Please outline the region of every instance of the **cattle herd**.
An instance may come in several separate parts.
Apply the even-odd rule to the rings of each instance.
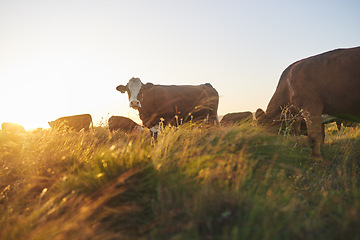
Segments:
[[[302,134],[306,130],[312,150],[312,156],[321,159],[320,147],[324,140],[324,124],[329,122],[336,121],[338,128],[343,124],[348,127],[360,122],[360,47],[345,49],[339,49],[327,52],[300,60],[292,64],[283,71],[274,94],[269,103],[265,112],[261,109],[256,110],[254,117],[258,124],[266,127],[279,128],[283,121],[287,120],[284,116],[284,108],[293,116],[291,120],[295,135]],[[128,118],[120,116],[113,116],[109,118],[108,125],[111,132],[118,130],[129,132],[147,127],[153,134],[157,134],[161,126],[172,125],[178,126],[186,122],[204,122],[214,125],[218,125],[219,121],[217,112],[219,100],[218,92],[208,83],[196,86],[188,85],[156,85],[149,83],[143,84],[139,78],[133,78],[125,85],[120,85],[115,88],[122,93],[127,93],[130,107],[139,111],[139,116],[142,122],[141,126]],[[92,124],[91,114],[63,117],[49,123],[52,129],[58,129],[79,131],[83,129],[87,132]],[[253,118],[253,114],[249,112],[227,113],[221,120],[220,125],[231,125]],[[2,131],[18,133],[26,131],[21,125],[12,123],[2,123]]]

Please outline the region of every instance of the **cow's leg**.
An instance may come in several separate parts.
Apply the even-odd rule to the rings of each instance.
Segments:
[[[325,123],[322,123],[322,139],[321,143],[324,144],[325,136]]]
[[[316,114],[309,111],[304,111],[304,115],[308,131],[308,136],[310,144],[312,148],[312,156],[319,159],[322,159],[321,154],[321,143],[323,142],[324,136],[324,132],[322,124],[321,113]]]
[[[301,134],[301,124],[303,119],[302,117],[299,117],[295,118],[295,119],[292,125],[294,130],[294,132],[296,136],[300,136]]]
[[[341,127],[342,123],[341,120],[337,120],[335,121],[337,126],[337,130],[340,131],[342,126]],[[344,124],[344,126],[345,126],[345,125]]]

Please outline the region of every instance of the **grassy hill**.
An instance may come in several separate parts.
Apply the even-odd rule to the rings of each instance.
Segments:
[[[49,130],[37,131],[21,135],[0,134],[0,240],[31,239],[189,239],[360,239],[360,131],[349,128],[336,132],[334,125],[328,128],[323,152],[324,162],[318,162],[310,157],[311,150],[305,137],[295,137],[268,133],[263,129],[250,123],[245,123],[238,126],[226,127],[210,127],[186,124],[180,128],[166,128],[155,144],[146,132],[130,135],[120,133],[110,134],[106,128],[98,127],[89,132],[77,133],[56,132]]]

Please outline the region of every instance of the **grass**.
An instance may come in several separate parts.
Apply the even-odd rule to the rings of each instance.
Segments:
[[[154,144],[146,131],[138,134],[110,133],[106,128],[98,127],[89,132],[69,133],[47,130],[31,132],[24,135],[0,134],[0,239],[197,239],[360,239],[360,144],[360,129],[345,128],[338,133],[333,126],[328,127],[322,156],[331,163],[318,162],[310,157],[311,150],[305,137],[284,136],[268,133],[259,127],[248,122],[236,126],[224,127],[210,127],[187,124],[179,128],[167,127]]]

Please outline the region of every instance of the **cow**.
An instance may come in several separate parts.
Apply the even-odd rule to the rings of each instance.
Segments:
[[[10,122],[3,122],[2,125],[2,131],[5,133],[15,134],[24,133],[26,132],[23,126],[19,124]]]
[[[140,130],[143,128],[138,124],[134,122],[134,121],[129,118],[121,116],[112,116],[108,119],[108,123],[109,129],[111,132],[118,130],[120,130],[129,133],[135,130]]]
[[[226,125],[231,125],[249,120],[253,118],[253,114],[249,111],[244,111],[246,112],[239,112],[229,113],[227,114],[221,119],[220,124],[225,126]]]
[[[325,114],[331,115],[341,119],[356,122],[360,122],[360,47],[344,49],[337,49],[300,60],[292,64],[285,69],[281,76],[276,89],[269,103],[265,112],[261,109],[257,110],[255,116],[260,124],[270,125],[280,121],[282,111],[284,107],[289,106],[299,114],[295,121],[295,126],[299,126],[302,120],[305,120],[310,144],[312,148],[312,156],[321,160],[321,144],[324,140],[324,131],[322,121],[322,115]]]
[[[139,111],[139,116],[142,121],[144,127],[148,128],[154,133],[158,132],[160,127],[159,125],[160,121],[165,126],[168,124],[177,126],[183,122],[204,120],[206,119],[211,124],[219,124],[217,112],[219,99],[219,96],[216,90],[208,83],[200,85],[155,85],[152,83],[143,84],[139,78],[131,78],[127,84],[117,86],[116,89],[122,93],[128,92],[129,103],[130,107]]]
[[[52,129],[59,130],[70,130],[78,132],[83,129],[85,130],[83,131],[89,131],[90,124],[93,128],[93,125],[92,118],[90,114],[81,114],[83,115],[79,115],[67,116],[59,118],[54,121],[52,121],[48,122],[48,123]]]

